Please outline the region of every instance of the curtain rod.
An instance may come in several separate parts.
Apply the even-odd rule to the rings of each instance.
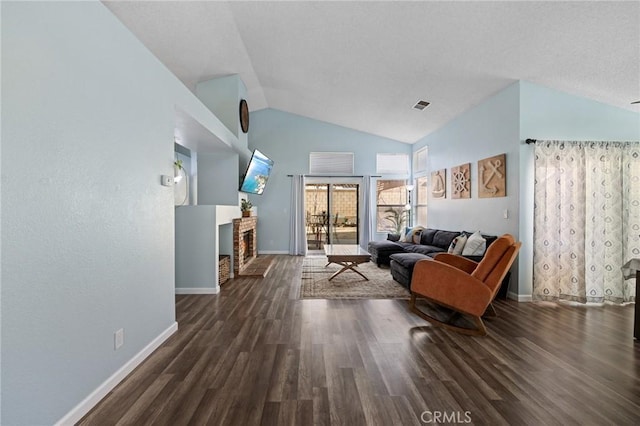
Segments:
[[[302,175],[305,177],[317,177],[322,178],[320,177],[333,178],[361,178],[365,176],[363,175]],[[371,175],[371,177],[383,177],[380,175]],[[287,177],[292,177],[293,175],[288,173]]]
[[[529,138],[525,140],[526,144],[534,144],[538,141],[535,139],[534,139]]]

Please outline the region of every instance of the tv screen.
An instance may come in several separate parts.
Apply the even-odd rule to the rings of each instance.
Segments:
[[[258,150],[254,150],[242,182],[240,187],[240,191],[248,193],[261,195],[263,192],[274,162]]]

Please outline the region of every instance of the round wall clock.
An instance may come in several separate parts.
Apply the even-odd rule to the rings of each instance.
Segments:
[[[243,132],[244,133],[248,133],[249,125],[249,113],[248,106],[246,100],[242,99],[240,102],[239,109],[239,115],[241,128]]]

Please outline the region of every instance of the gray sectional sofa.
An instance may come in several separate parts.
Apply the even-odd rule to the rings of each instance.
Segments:
[[[368,244],[368,251],[371,255],[371,260],[379,265],[389,265],[394,279],[405,287],[410,289],[411,276],[416,262],[432,257],[439,253],[447,252],[449,247],[454,239],[461,234],[471,235],[473,232],[459,231],[450,231],[426,228],[422,232],[419,243],[403,242],[399,234],[389,234],[387,240],[381,241],[373,241]],[[486,248],[496,240],[497,236],[482,235],[486,242]],[[463,256],[469,259],[478,262],[484,257],[482,256]]]

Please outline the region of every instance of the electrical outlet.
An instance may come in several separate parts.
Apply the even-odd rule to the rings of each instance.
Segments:
[[[505,209],[503,212],[503,217],[504,219],[508,219],[509,215],[509,213],[508,209]]]
[[[123,346],[124,342],[124,330],[125,329],[121,328],[114,333],[114,350],[118,350],[119,348]]]

